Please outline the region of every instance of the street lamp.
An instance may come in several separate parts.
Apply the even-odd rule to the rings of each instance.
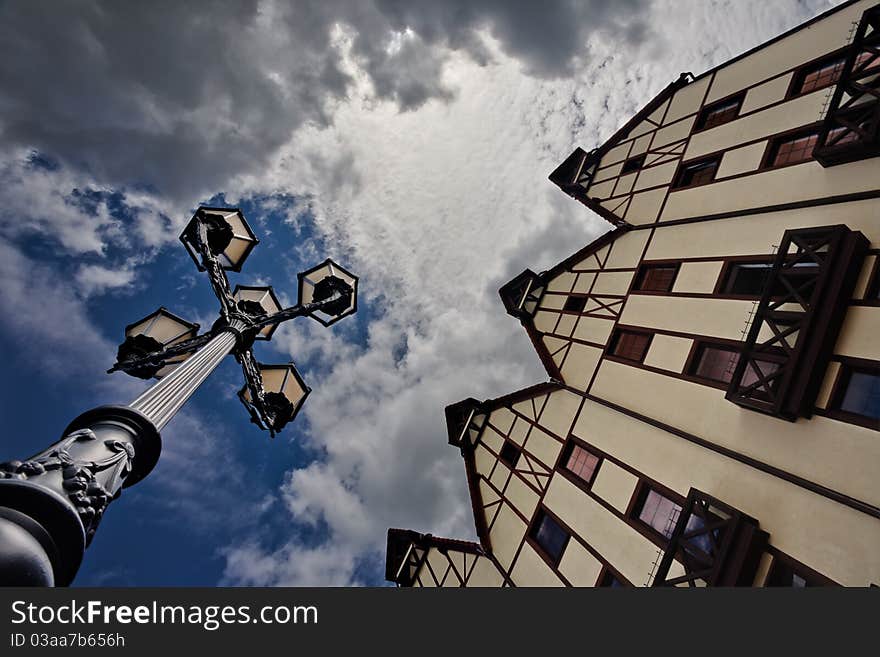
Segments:
[[[358,278],[328,258],[319,265],[298,275],[299,287],[299,303],[303,306],[314,306],[311,316],[326,327],[356,312],[357,294],[337,294],[335,301],[331,298],[340,290],[350,289],[356,291]]]
[[[258,375],[252,378],[260,381],[262,386],[253,388],[248,383],[239,391],[238,396],[250,414],[253,422],[273,435],[294,419],[311,391],[292,362],[285,365],[269,365],[257,363]]]
[[[233,293],[233,298],[238,309],[253,315],[273,315],[283,309],[271,286],[265,286],[261,287],[237,285]],[[260,340],[269,340],[279,324],[268,324],[257,332],[255,339]]]
[[[211,252],[217,259],[223,269],[239,272],[246,258],[259,242],[239,209],[227,208],[212,208],[203,206],[198,209],[181,234],[180,239],[201,272],[205,270],[198,241],[198,231],[202,228],[207,229],[207,243]]]
[[[252,349],[255,340],[269,340],[279,324],[297,317],[309,316],[328,326],[356,311],[357,277],[329,259],[299,276],[299,304],[284,309],[271,287],[238,285],[232,292],[225,271],[238,271],[258,241],[239,209],[200,207],[186,226],[180,238],[200,271],[205,271],[220,305],[219,316],[210,329],[199,335],[199,327],[161,308],[127,327],[111,372],[121,370],[135,377],[160,379],[127,406],[100,406],[82,414],[67,427],[59,441],[29,459],[0,464],[0,585],[67,585],[72,581],[107,506],[122,490],[145,477],[157,463],[161,449],[160,432],[219,363],[230,353],[240,363],[245,383],[239,395],[253,422],[273,436],[298,414],[310,390],[293,364],[271,365],[256,362]]]
[[[197,336],[199,324],[191,323],[173,314],[162,306],[158,310],[125,328],[125,340],[119,347],[117,354],[117,362],[138,361],[144,363],[139,367],[132,367],[127,370],[127,374],[145,379],[160,378],[171,371],[178,364],[191,355],[192,351],[181,352],[177,355],[164,355],[163,365],[144,362],[144,357],[165,352],[171,347],[188,341]],[[115,367],[109,371],[115,371]]]

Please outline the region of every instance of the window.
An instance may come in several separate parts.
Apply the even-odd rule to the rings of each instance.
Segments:
[[[689,373],[695,377],[718,383],[729,383],[731,379],[739,358],[739,352],[732,348],[704,343],[698,345]]]
[[[846,55],[840,55],[822,61],[802,70],[795,78],[794,95],[807,93],[835,84],[841,77],[845,65]],[[864,52],[859,55],[853,70],[858,70],[872,55],[868,52]],[[875,59],[863,68],[872,68],[880,64],[880,59]]]
[[[764,288],[770,278],[773,262],[766,261],[738,262],[730,264],[723,275],[720,292],[726,294],[758,298],[763,294]],[[799,262],[789,269],[788,277],[797,290],[798,286],[797,278],[805,279],[815,276],[815,268],[819,265],[814,262]],[[789,292],[788,288],[777,277],[772,293],[774,297],[783,296]]]
[[[764,587],[793,587],[798,588],[834,585],[830,580],[786,555],[779,554],[775,552],[767,575],[764,582]]]
[[[604,572],[599,581],[598,587],[623,587],[625,586],[611,571],[606,568]]]
[[[858,365],[847,363],[842,363],[837,386],[829,407],[842,419],[850,419],[876,429],[880,429],[880,363],[872,365]]]
[[[716,103],[705,108],[702,112],[697,124],[697,129],[708,129],[732,121],[737,117],[745,95],[739,95],[738,97]]]
[[[530,530],[529,535],[554,564],[558,564],[570,537],[566,530],[548,514],[540,509]]]
[[[753,262],[751,263],[740,263],[732,264],[728,269],[721,289],[721,293],[746,296],[760,297],[766,282],[769,278],[773,263],[767,262]]]
[[[513,469],[518,462],[521,452],[519,448],[513,443],[506,440],[500,451],[500,460]]]
[[[803,70],[798,76],[795,88],[797,94],[804,94],[828,86],[837,82],[843,70],[845,63],[845,56],[839,56],[829,60],[827,59],[821,62]]]
[[[824,143],[828,146],[838,146],[859,141],[859,134],[848,127],[840,126],[829,131]],[[867,128],[867,121],[864,121],[858,126],[863,129]]]
[[[637,362],[642,362],[646,354],[651,341],[652,335],[648,333],[644,333],[626,330],[619,330],[612,339],[611,354],[620,358]]]
[[[636,284],[635,289],[639,291],[643,291],[666,292],[671,291],[678,271],[678,265],[642,265],[639,270],[636,279]]]
[[[682,511],[682,506],[656,490],[646,483],[642,483],[638,494],[637,503],[634,508],[632,517],[647,527],[664,542],[671,538]],[[690,544],[708,554],[712,549],[712,541],[719,541],[721,534],[721,529],[712,531],[712,538],[707,534],[699,534],[686,541]],[[685,532],[689,532],[705,526],[704,518],[692,513],[687,521]],[[710,519],[714,521],[718,518],[710,514]]]
[[[645,160],[645,154],[641,154],[630,158],[625,161],[621,170],[621,174],[624,174],[636,171],[642,167]]]
[[[772,141],[770,145],[770,151],[769,166],[773,167],[799,163],[811,160],[814,148],[818,138],[818,131],[814,130],[808,132],[800,133],[794,136],[788,136]]]
[[[698,343],[695,354],[688,369],[688,373],[697,378],[710,382],[728,385],[732,378],[740,357],[739,350],[730,346],[714,343]],[[751,364],[743,375],[740,387],[747,387],[764,377],[776,372],[781,365],[776,362],[762,359],[757,361],[759,372]],[[753,394],[766,394],[766,390],[760,387]],[[773,380],[767,384],[771,387],[777,383]]]
[[[586,306],[587,296],[568,296],[563,307],[564,311],[577,312],[582,312]]]
[[[865,294],[865,300],[875,302],[880,301],[880,255],[875,260],[872,273],[871,273]]]
[[[587,484],[591,484],[596,473],[600,462],[600,458],[589,451],[573,442],[571,442],[567,450],[564,460],[564,465],[565,469],[575,475]]]
[[[673,187],[678,188],[689,187],[712,182],[720,162],[720,157],[683,165],[679,172]]]
[[[671,537],[682,508],[681,506],[652,488],[645,486],[641,494],[634,513],[637,519],[667,539]]]

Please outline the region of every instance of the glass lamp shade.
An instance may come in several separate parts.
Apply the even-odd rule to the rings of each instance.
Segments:
[[[259,242],[239,209],[233,208],[212,208],[203,206],[198,209],[179,237],[199,269],[203,271],[200,254],[196,248],[194,235],[200,220],[208,226],[208,245],[211,251],[218,259],[223,269],[239,272],[245,260]]]
[[[275,432],[279,431],[296,416],[311,391],[295,367],[294,363],[270,365],[259,363],[258,366],[262,380],[265,409],[269,413],[262,413],[264,419],[269,421],[269,428]],[[239,394],[246,406],[253,405],[252,395],[246,385]]]
[[[356,312],[357,308],[357,292],[358,278],[336,263],[328,259],[319,265],[309,270],[298,274],[299,284],[298,291],[300,304],[304,305],[324,300],[329,297],[338,289],[344,290],[347,294],[339,301],[319,311],[313,312],[311,316],[324,325],[328,326]]]
[[[127,326],[125,330],[125,340],[119,348],[117,356],[117,362],[143,357],[197,336],[199,324],[189,322],[161,307],[154,312],[140,320]],[[128,373],[141,378],[148,379],[153,377],[160,378],[168,374],[192,353],[188,352],[170,357],[164,366],[157,368],[152,366],[135,369],[125,369]]]
[[[282,307],[271,286],[251,286],[237,285],[233,292],[233,297],[239,310],[249,315],[254,316],[265,314],[270,315],[280,311]],[[262,328],[254,339],[269,340],[276,329],[278,324],[271,324]]]

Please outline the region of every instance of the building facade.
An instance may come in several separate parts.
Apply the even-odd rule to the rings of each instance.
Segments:
[[[681,75],[597,150],[576,150],[549,177],[563,191],[612,224],[611,231],[544,273],[524,272],[500,290],[507,312],[522,322],[551,380],[491,401],[468,399],[446,408],[449,442],[463,453],[478,542],[454,541],[405,530],[389,529],[386,577],[403,586],[792,586],[880,584],[880,140],[880,7],[875,0],[850,1],[771,41],[700,76]]]

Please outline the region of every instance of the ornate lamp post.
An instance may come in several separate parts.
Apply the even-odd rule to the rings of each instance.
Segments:
[[[219,317],[208,332],[198,334],[199,326],[179,318],[163,308],[125,328],[125,339],[109,372],[120,370],[142,379],[160,379],[127,406],[101,406],[83,413],[69,425],[58,442],[28,459],[0,464],[0,585],[67,585],[72,581],[107,506],[127,487],[143,479],[154,468],[161,451],[160,431],[226,356],[232,354],[241,365],[245,383],[238,395],[256,425],[274,435],[295,417],[310,391],[293,364],[267,365],[256,362],[252,349],[255,339],[268,340],[281,322],[308,315],[326,326],[356,312],[357,278],[329,259],[299,276],[299,303],[283,309],[271,288],[240,286],[231,291],[225,270],[238,271],[258,241],[238,209],[200,207],[184,230],[180,238],[200,270],[206,271],[220,305]]]

